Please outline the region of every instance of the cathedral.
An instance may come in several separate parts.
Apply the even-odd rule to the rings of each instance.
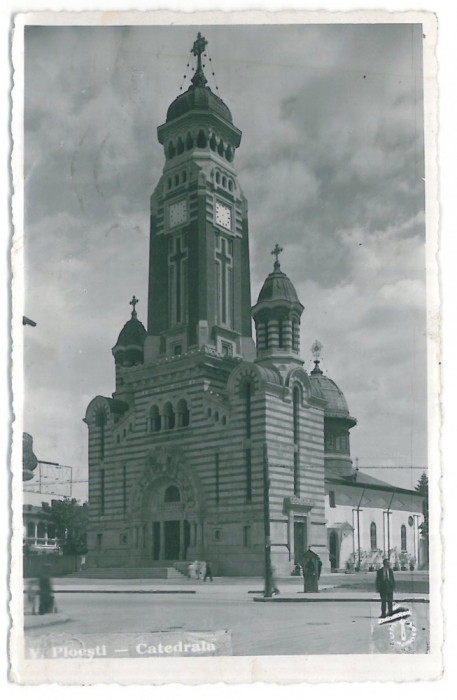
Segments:
[[[300,323],[304,308],[288,275],[281,269],[279,244],[273,249],[272,270],[264,282],[255,305],[251,307],[247,202],[237,177],[234,158],[242,138],[228,107],[207,85],[201,59],[207,41],[199,34],[192,51],[198,62],[189,88],[173,101],[157,134],[164,153],[163,173],[150,200],[150,247],[147,328],[139,319],[134,295],[131,313],[114,346],[115,390],[112,397],[96,396],[89,404],[85,418],[89,432],[89,500],[88,567],[151,567],[195,560],[209,560],[216,575],[262,575],[267,542],[277,574],[289,574],[309,547],[322,559],[323,571],[344,568],[342,549],[346,545],[347,555],[361,547],[361,499],[370,491],[377,494],[378,532],[387,530],[395,506],[405,519],[414,511],[414,526],[409,528],[407,548],[419,547],[420,500],[409,491],[394,488],[359,474],[350,457],[349,430],[356,425],[340,388],[320,370],[318,343],[314,370],[307,374],[300,352]],[[393,541],[384,539],[377,547],[390,551]]]

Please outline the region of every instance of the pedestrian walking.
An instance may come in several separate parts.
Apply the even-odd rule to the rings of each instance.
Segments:
[[[379,593],[381,598],[381,618],[386,618],[386,607],[388,610],[388,616],[393,615],[393,593],[395,589],[395,581],[393,572],[390,566],[390,563],[388,559],[383,559],[383,567],[378,570],[376,574],[376,589]]]
[[[276,574],[276,570],[274,566],[271,566],[271,587],[272,595],[279,595],[280,591],[277,585]]]
[[[209,561],[207,561],[206,564],[204,579],[203,579],[205,582],[208,577],[212,583],[213,582],[213,578],[212,573],[211,566]]]
[[[198,578],[198,570],[197,572],[198,566],[198,562],[196,559],[195,561],[188,565],[188,577],[189,579],[194,578],[192,577]]]

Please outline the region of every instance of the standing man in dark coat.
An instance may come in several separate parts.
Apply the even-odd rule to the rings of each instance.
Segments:
[[[393,613],[393,593],[395,589],[395,581],[393,572],[388,559],[383,559],[383,567],[377,571],[376,578],[376,589],[379,593],[381,598],[381,618],[386,618],[386,604],[388,607],[388,614],[390,617]]]

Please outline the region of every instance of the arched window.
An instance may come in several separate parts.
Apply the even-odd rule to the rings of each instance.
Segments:
[[[210,146],[211,150],[216,151],[217,145],[215,134],[213,133],[210,140]]]
[[[190,133],[188,131],[186,139],[186,148],[187,150],[191,150],[193,146],[193,139]]]
[[[370,544],[371,550],[376,550],[377,548],[377,531],[376,524],[375,522],[371,522],[370,527]]]
[[[233,153],[232,149],[228,146],[225,152],[225,156],[228,161],[231,162],[233,159]]]
[[[106,413],[104,409],[100,408],[96,411],[95,421],[96,427],[99,428],[100,447],[99,452],[99,458],[102,459],[104,458],[105,446],[105,428],[107,421]]]
[[[222,185],[225,189],[227,184],[227,179],[225,175],[222,178]]]
[[[247,380],[240,386],[240,396],[244,399],[245,405],[245,414],[246,436],[249,439],[251,436],[251,405],[253,390],[251,381]]]
[[[300,436],[299,424],[301,396],[301,391],[299,386],[295,385],[293,389],[293,430],[294,452],[294,495],[300,496],[300,454],[299,450]]]
[[[184,150],[184,144],[181,138],[182,137],[179,137],[177,145],[177,152],[178,154],[182,154]]]
[[[407,551],[407,543],[406,526],[402,524],[401,529],[401,550],[403,551]]]
[[[174,182],[175,186],[178,186],[179,184],[179,174],[176,174],[174,178]]]
[[[180,492],[179,488],[175,485],[169,485],[165,491],[164,498],[164,502],[167,503],[178,502],[181,500],[180,496]]]
[[[247,380],[240,386],[240,396],[244,399],[246,434],[247,439],[251,439],[251,414],[252,404],[253,388],[252,381]],[[252,503],[252,466],[251,449],[249,446],[245,451],[246,483],[246,503]]]
[[[224,152],[224,145],[222,140],[219,142],[218,149],[217,148],[219,155],[223,156]]]
[[[234,181],[230,180],[228,182],[228,188],[231,193],[233,190],[233,182]]]
[[[220,175],[219,171],[216,171],[215,179],[218,184],[220,183]]]
[[[189,424],[189,410],[185,399],[181,399],[178,403],[176,412],[177,416],[177,427],[187,427]]]
[[[157,432],[161,430],[161,418],[158,407],[155,405],[151,407],[149,414],[149,428],[150,432]]]
[[[197,141],[197,146],[200,148],[205,148],[207,144],[207,140],[205,134],[203,130],[200,130],[198,134]]]
[[[168,145],[168,156],[170,159],[174,157],[176,150],[175,152],[175,148],[173,142],[170,141]]]
[[[164,430],[171,429],[175,428],[175,416],[172,404],[169,402],[167,402],[164,407],[162,417],[163,415],[163,426]]]

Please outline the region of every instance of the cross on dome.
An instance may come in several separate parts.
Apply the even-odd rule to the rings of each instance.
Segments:
[[[129,303],[133,308],[132,313],[132,317],[136,317],[136,308],[135,310],[136,304],[140,301],[135,297],[137,296],[133,295],[132,299]]]
[[[194,87],[204,87],[207,81],[202,69],[201,54],[204,53],[207,44],[207,40],[198,32],[196,41],[194,43],[191,52],[193,55],[197,57],[197,69],[191,81]]]
[[[271,252],[271,254],[275,256],[276,258],[274,265],[274,270],[279,270],[280,266],[279,260],[278,259],[279,255],[283,250],[284,249],[277,244],[279,243],[276,243],[274,248]]]

